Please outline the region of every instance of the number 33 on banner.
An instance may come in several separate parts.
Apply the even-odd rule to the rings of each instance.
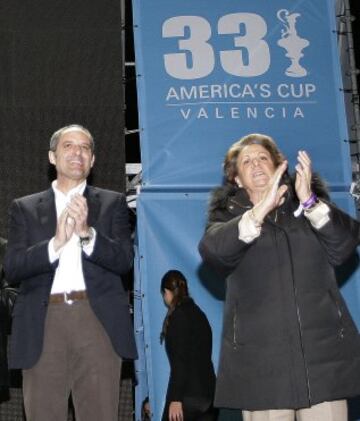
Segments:
[[[196,79],[208,76],[213,71],[215,64],[215,53],[209,42],[211,35],[211,26],[205,18],[197,16],[177,16],[166,20],[163,25],[162,34],[163,38],[182,37],[187,37],[178,41],[179,50],[188,52],[169,53],[164,55],[165,69],[170,76],[179,79]],[[267,26],[265,21],[261,16],[251,13],[235,13],[222,16],[218,22],[218,35],[240,34],[240,30],[245,35],[234,36],[234,47],[239,48],[235,50],[220,51],[220,61],[224,71],[234,76],[249,77],[254,77],[264,74],[270,66],[270,53],[268,44],[263,39],[267,32]],[[189,51],[192,55],[189,61]]]

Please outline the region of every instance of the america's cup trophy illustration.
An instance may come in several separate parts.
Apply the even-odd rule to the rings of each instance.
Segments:
[[[299,61],[304,56],[302,53],[303,49],[310,45],[308,40],[298,36],[296,28],[296,19],[302,15],[298,13],[290,13],[285,8],[277,11],[277,17],[285,27],[281,31],[281,38],[276,43],[287,51],[286,57],[290,58],[291,64],[286,70],[285,75],[292,77],[303,77],[307,75],[307,70],[300,65]]]

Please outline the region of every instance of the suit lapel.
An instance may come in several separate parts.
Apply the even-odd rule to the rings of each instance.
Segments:
[[[50,187],[40,198],[37,207],[38,218],[41,226],[44,231],[48,237],[52,237],[55,233],[57,223],[57,219],[54,194],[52,189]],[[84,195],[87,200],[89,212],[88,218],[88,222],[89,226],[94,226],[98,218],[100,207],[100,201],[95,189],[88,185],[85,190]]]
[[[52,189],[48,189],[39,199],[38,206],[37,205],[38,218],[41,226],[46,234],[47,237],[52,237],[55,233],[57,222],[56,210],[55,203],[54,194]]]
[[[88,214],[88,224],[89,226],[93,226],[95,225],[98,218],[99,213],[100,209],[100,201],[98,193],[96,193],[96,189],[90,186],[87,186],[84,193],[84,196],[87,200],[89,213]]]

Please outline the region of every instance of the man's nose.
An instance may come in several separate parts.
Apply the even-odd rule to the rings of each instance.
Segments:
[[[76,154],[80,154],[81,152],[81,146],[79,145],[73,145],[73,150]]]

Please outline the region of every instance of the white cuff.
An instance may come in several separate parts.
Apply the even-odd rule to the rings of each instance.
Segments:
[[[54,237],[49,241],[48,248],[48,254],[50,263],[54,263],[55,261],[59,259],[62,249],[61,247],[58,251],[55,251],[54,248]]]
[[[92,234],[93,234],[91,239],[88,244],[84,245],[82,248],[82,249],[87,256],[90,256],[92,253],[94,249],[95,245],[96,235],[97,235],[96,230],[92,227],[91,226]]]
[[[316,206],[308,211],[306,210],[304,211],[304,215],[310,222],[313,227],[318,230],[322,228],[326,223],[330,221],[330,217],[329,216],[330,210],[329,206],[325,203],[320,201]]]
[[[258,226],[250,215],[251,210],[245,212],[240,220],[238,224],[239,235],[238,236],[239,240],[244,241],[242,242],[248,243],[252,242],[255,238],[259,237],[261,232],[261,227]]]

